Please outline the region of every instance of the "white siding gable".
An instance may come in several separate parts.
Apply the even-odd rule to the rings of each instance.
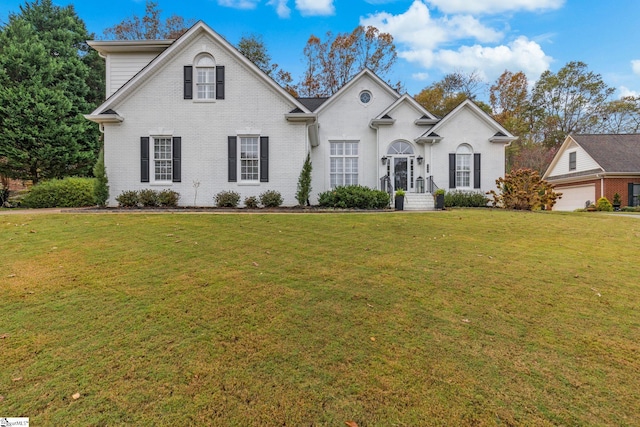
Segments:
[[[140,52],[142,53],[113,53],[108,55],[106,61],[107,84],[106,91],[107,98],[117,91],[121,87],[154,59],[157,55],[157,53]]]
[[[595,160],[579,145],[572,139],[569,138],[567,144],[563,144],[561,151],[555,159],[555,163],[551,165],[551,169],[544,176],[555,176],[582,172],[601,168]],[[570,153],[576,153],[576,170],[570,170],[569,165],[569,161]]]

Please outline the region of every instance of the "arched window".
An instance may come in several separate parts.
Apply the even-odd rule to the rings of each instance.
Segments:
[[[202,54],[196,58],[195,64],[196,68],[196,93],[197,99],[206,100],[210,100],[215,99],[215,71],[216,71],[214,58],[207,54]]]
[[[456,188],[471,187],[471,159],[473,152],[472,148],[466,144],[461,144],[456,151],[455,177],[456,181]]]
[[[410,155],[414,154],[413,147],[409,143],[402,141],[397,141],[392,143],[387,152],[388,155]]]

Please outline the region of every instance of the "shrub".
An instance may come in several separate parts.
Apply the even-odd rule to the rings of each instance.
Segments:
[[[139,205],[138,191],[131,190],[127,191],[123,191],[120,195],[115,198],[118,203],[119,207],[123,207],[127,208],[138,207]]]
[[[308,153],[299,177],[297,188],[296,199],[301,207],[302,206],[309,205],[309,196],[312,188],[311,185],[311,178],[312,166],[310,158],[310,153]]]
[[[93,171],[95,179],[94,184],[94,190],[95,204],[102,207],[106,206],[106,203],[109,197],[109,190],[108,181],[106,173],[106,169],[104,163],[104,151],[102,148],[99,153],[98,159],[94,167]]]
[[[178,192],[171,190],[166,189],[159,192],[157,196],[157,201],[159,206],[164,207],[177,207],[180,196]]]
[[[158,199],[158,194],[155,190],[149,189],[143,189],[138,192],[138,203],[144,207],[154,207],[159,206]]]
[[[33,208],[65,207],[80,207],[91,206],[95,204],[94,191],[94,178],[87,178],[69,177],[62,179],[54,179],[36,184],[30,190],[22,200],[22,204],[26,207]]]
[[[621,211],[626,212],[640,212],[640,206],[632,207],[634,206],[626,206],[622,208],[621,207]]]
[[[247,208],[254,209],[258,208],[259,202],[258,198],[255,196],[250,196],[245,198],[244,203]]]
[[[319,195],[319,205],[324,207],[345,208],[368,209],[381,209],[389,206],[390,201],[388,193],[380,190],[371,189],[367,187],[353,185],[355,186],[340,186],[328,191],[324,192]]]
[[[609,211],[609,212],[614,210],[612,205],[609,200],[605,197],[602,197],[597,200],[596,205],[596,210],[599,211]]]
[[[487,193],[493,197],[492,203],[494,207],[498,206],[506,209],[527,210],[534,210],[544,208],[550,208],[556,203],[556,199],[562,195],[562,193],[557,193],[553,190],[554,186],[542,179],[537,171],[527,168],[523,168],[511,172],[502,177],[498,178],[496,182],[498,194],[494,189]]]
[[[267,208],[278,207],[283,203],[282,195],[277,191],[273,190],[269,190],[264,192],[259,196],[260,202],[263,206]]]
[[[444,202],[446,207],[486,207],[489,200],[486,195],[480,192],[470,192],[460,191],[456,190],[456,191],[445,193]]]
[[[233,207],[233,208],[237,207],[240,199],[240,195],[236,192],[232,191],[222,191],[217,194],[214,197],[215,202],[217,207]]]

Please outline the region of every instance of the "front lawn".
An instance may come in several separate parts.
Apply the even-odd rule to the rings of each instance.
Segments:
[[[462,210],[434,213],[273,215],[141,214],[44,214],[0,215],[0,416],[29,417],[33,425],[341,425],[350,420],[361,426],[474,425],[635,425],[640,417],[640,219],[621,216],[549,213],[522,213],[487,210]]]

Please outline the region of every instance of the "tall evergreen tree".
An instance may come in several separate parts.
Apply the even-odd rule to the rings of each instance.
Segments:
[[[61,7],[53,5],[51,0],[35,0],[20,7],[20,14],[10,14],[8,23],[0,30],[0,174],[19,179],[29,179],[35,182],[48,178],[90,174],[99,150],[99,133],[96,125],[84,119],[82,115],[91,111],[102,96],[104,85],[96,74],[92,74],[87,64],[91,59],[86,41],[90,37],[84,24],[75,12],[73,6]],[[91,80],[93,87],[88,86]]]

